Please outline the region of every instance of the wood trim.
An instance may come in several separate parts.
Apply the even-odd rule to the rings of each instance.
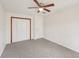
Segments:
[[[31,35],[31,26],[32,28],[31,23],[31,18],[30,21],[30,41],[32,36]]]
[[[12,16],[11,18],[11,40],[10,40],[12,44]]]
[[[31,31],[32,33],[31,28],[31,24],[32,26],[31,22],[31,18],[28,18],[16,17],[11,16],[11,38],[10,42],[12,43],[12,28],[13,30],[12,26],[13,22],[12,23],[13,18],[18,19],[20,19],[29,20],[30,24],[30,28],[29,26],[30,30],[30,41],[32,39],[31,36]]]
[[[15,17],[11,16],[11,18],[22,19],[27,20],[31,20],[31,18],[27,18],[19,17]]]

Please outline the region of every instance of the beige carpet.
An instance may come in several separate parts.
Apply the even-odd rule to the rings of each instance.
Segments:
[[[19,42],[11,44],[8,44],[5,49],[1,57],[2,58],[78,58],[79,57],[79,53],[76,52],[71,50],[59,45],[49,41],[45,39],[40,39],[36,40],[30,40],[32,41],[28,40]]]

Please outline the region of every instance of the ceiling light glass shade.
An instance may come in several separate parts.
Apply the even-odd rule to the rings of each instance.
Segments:
[[[44,11],[44,9],[43,8],[39,8],[39,11]]]

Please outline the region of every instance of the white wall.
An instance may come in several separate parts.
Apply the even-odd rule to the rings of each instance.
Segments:
[[[6,32],[5,27],[6,27],[5,22],[5,14],[3,9],[1,5],[0,6],[0,55],[1,55],[3,51],[6,44],[5,43],[5,33],[6,35],[5,30]]]
[[[44,31],[43,33],[44,29],[44,23],[43,25],[44,21],[43,23],[44,20],[42,15],[36,14],[34,17],[34,28],[35,26],[34,33],[35,31],[34,35],[35,33],[35,39],[42,38],[44,37]]]
[[[60,11],[56,13],[52,13],[48,15],[47,15],[43,18],[45,18],[44,22],[45,20],[44,25],[45,23],[44,28],[45,38],[51,41],[66,47],[76,51],[79,52],[79,5],[75,5],[77,6],[72,6],[71,8],[60,10]]]
[[[30,18],[32,19],[32,39],[42,38],[43,36],[43,26],[42,28],[43,24],[42,25],[43,21],[42,16],[38,15],[32,15],[26,14],[22,14],[16,13],[8,12],[6,13],[7,25],[7,38],[6,42],[9,43],[10,43],[10,38],[11,40],[10,33],[10,17],[13,16],[19,17]]]

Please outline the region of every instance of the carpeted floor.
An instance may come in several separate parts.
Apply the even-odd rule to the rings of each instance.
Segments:
[[[32,41],[28,40],[19,42],[11,44],[8,44],[5,49],[1,57],[2,58],[78,58],[79,57],[79,53],[76,52],[66,48],[55,43],[49,41],[45,39],[40,39],[36,40],[30,40]]]

